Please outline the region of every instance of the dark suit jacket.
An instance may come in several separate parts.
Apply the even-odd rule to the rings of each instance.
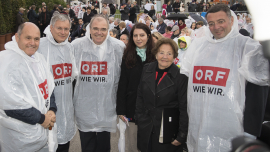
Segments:
[[[129,12],[130,14],[129,19],[133,24],[136,18],[136,9],[137,8],[133,7],[131,8],[130,8]]]
[[[71,38],[72,42],[75,38],[76,37],[81,37],[81,35],[83,31],[83,25],[85,24],[81,25],[81,29],[79,24],[77,27],[77,30],[72,33]]]
[[[126,6],[123,10],[120,10],[121,14],[121,20],[126,21],[124,20],[129,20],[129,15],[128,17],[129,10]]]
[[[88,15],[87,16],[87,12],[85,12],[83,18],[83,23],[85,24],[86,23],[90,23],[91,20],[94,15],[92,12]]]
[[[128,35],[129,38],[129,32],[125,27],[125,30],[121,33],[119,35],[119,39],[121,35],[124,34]]]
[[[136,104],[135,117],[138,127],[138,148],[143,152],[147,152],[148,143],[151,135],[151,131],[157,132],[152,139],[154,141],[152,147],[159,144],[158,141],[160,128],[161,126],[162,112],[164,108],[178,108],[180,113],[179,120],[179,131],[176,139],[181,143],[185,143],[188,131],[188,126],[187,103],[187,89],[188,79],[185,75],[181,74],[178,67],[174,64],[172,64],[168,72],[160,82],[158,86],[156,86],[156,68],[159,64],[156,62],[152,62],[148,64],[145,64],[138,89]],[[156,151],[159,152],[170,151],[168,150],[160,149]]]
[[[164,34],[165,32],[165,30],[167,26],[164,22],[162,24],[157,26],[157,29],[159,33]]]
[[[70,7],[69,12],[69,14],[70,18],[74,18],[75,17],[75,13]]]

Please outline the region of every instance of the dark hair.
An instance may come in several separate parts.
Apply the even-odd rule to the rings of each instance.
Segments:
[[[205,16],[206,20],[207,19],[207,15],[210,13],[215,13],[221,11],[225,12],[230,19],[231,15],[230,9],[227,5],[220,3],[221,4],[217,4],[213,6],[208,10],[206,15]]]
[[[55,9],[59,6],[56,4],[55,4],[53,5],[53,9]]]
[[[87,7],[87,11],[88,9],[91,10],[91,7]]]
[[[195,24],[197,25],[199,25],[203,26],[204,25],[203,21],[199,21]]]
[[[167,38],[163,38],[159,40],[158,40],[155,46],[152,50],[152,54],[156,55],[159,51],[159,49],[161,46],[161,45],[165,44],[169,44],[171,47],[173,51],[173,56],[175,59],[178,55],[178,47],[174,40]]]
[[[196,29],[196,22],[193,22],[192,23],[190,27],[190,29],[192,29],[192,25],[195,23],[195,28],[193,29]]]
[[[168,26],[165,28],[169,31],[173,30],[172,29],[172,27]]]
[[[142,23],[138,23],[134,25],[131,30],[129,40],[126,48],[124,51],[123,59],[125,59],[125,63],[127,68],[129,69],[134,67],[137,61],[137,57],[136,46],[133,39],[133,34],[135,29],[141,29],[147,34],[148,38],[148,40],[146,44],[147,45],[146,54],[146,61],[144,62],[148,63],[156,60],[154,55],[151,52],[151,51],[154,46],[153,40],[151,34],[150,28],[146,25]]]

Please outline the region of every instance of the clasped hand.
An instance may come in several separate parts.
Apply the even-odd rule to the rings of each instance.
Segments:
[[[56,122],[56,117],[54,112],[50,110],[45,114],[45,119],[43,123],[41,125],[46,129],[50,127],[54,127],[54,123]]]

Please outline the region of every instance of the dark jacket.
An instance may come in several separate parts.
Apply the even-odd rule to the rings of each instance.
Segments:
[[[88,15],[87,16],[87,12],[85,12],[83,18],[83,23],[85,24],[86,23],[90,23],[91,20],[94,15],[92,12]]]
[[[38,25],[38,17],[40,17],[36,14],[35,10],[31,9],[31,11],[30,9],[27,15],[28,20],[29,18],[29,22],[31,22],[37,25]]]
[[[155,10],[150,10],[148,14],[152,19],[155,14]]]
[[[140,7],[137,5],[133,7],[137,8],[136,9],[136,13],[140,13]]]
[[[191,3],[188,8],[188,11],[191,12],[196,12],[197,4],[195,4]]]
[[[114,5],[113,4],[109,4],[110,12],[111,15],[114,15],[116,11],[116,9]]]
[[[8,110],[4,110],[7,116],[8,116],[26,123],[34,125],[38,123],[41,124],[43,123],[45,119],[45,115],[43,114],[37,109],[33,107],[32,107],[28,109],[24,109]],[[53,110],[56,115],[57,107],[55,101],[55,97],[54,92],[53,92],[50,98],[50,106],[49,110]]]
[[[16,17],[16,27],[15,31],[17,32],[19,26],[23,23],[24,23],[24,20],[21,13],[18,13]]]
[[[70,7],[69,12],[69,16],[70,18],[74,18],[75,17],[75,13]]]
[[[129,36],[130,33],[129,32],[126,27],[125,30],[121,33],[120,34],[121,30],[119,33],[119,39],[123,33],[124,34],[125,34]]]
[[[72,33],[71,36],[71,40],[74,40],[76,36],[77,37],[83,37],[81,35],[84,31],[83,30],[83,26],[82,24],[80,29],[80,25],[78,25],[77,28],[77,30]]]
[[[176,1],[173,5],[173,10],[175,13],[180,12],[180,3],[176,3]]]
[[[135,111],[137,95],[137,91],[141,76],[143,67],[143,63],[144,64],[139,56],[137,54],[137,60],[136,65],[132,68],[128,69],[126,66],[125,61],[127,60],[123,59],[122,61],[121,68],[121,73],[119,82],[118,86],[117,97],[117,102],[116,109],[117,115],[126,115],[127,118],[132,118],[132,122],[134,119]]]
[[[49,26],[51,17],[49,12],[47,11],[45,12],[41,12],[39,16],[39,20],[40,24],[41,24],[46,27],[47,27],[48,24]]]
[[[121,14],[121,20],[126,21],[124,20],[129,20],[129,15],[128,17],[129,10],[126,6],[123,10],[120,10]]]
[[[93,9],[90,11],[94,14],[97,14],[97,10]]]
[[[135,22],[136,18],[136,9],[137,8],[134,7],[130,8],[129,12],[130,14],[129,19],[133,24]]]
[[[173,12],[172,6],[171,5],[167,5],[167,10],[166,8],[167,13]]]
[[[167,26],[164,22],[162,24],[157,26],[157,29],[159,33],[164,34],[165,32],[165,30]]]
[[[176,35],[172,34],[171,39],[173,39],[179,36],[180,34],[180,33]]]
[[[188,129],[187,101],[187,90],[188,78],[184,75],[180,74],[180,70],[176,65],[172,64],[172,65],[168,72],[160,82],[158,86],[156,86],[156,68],[159,64],[155,61],[144,66],[140,82],[138,89],[136,104],[135,117],[138,127],[138,148],[143,152],[148,152],[148,144],[152,131],[157,135],[152,138],[153,142],[152,147],[159,145],[158,147],[162,147],[158,142],[159,135],[161,124],[162,114],[163,108],[178,108],[180,113],[179,120],[179,131],[176,140],[182,143],[185,143],[187,137]],[[163,148],[154,151],[160,152],[164,152]],[[171,144],[165,144],[166,145],[170,147]],[[166,150],[164,151],[168,152],[171,150]]]

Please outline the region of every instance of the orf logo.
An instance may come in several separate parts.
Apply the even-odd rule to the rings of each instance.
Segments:
[[[54,75],[54,79],[57,79],[66,77],[70,77],[72,73],[72,64],[68,63],[64,63],[60,64],[52,65],[53,75]]]
[[[222,86],[226,87],[226,84],[230,70],[230,69],[216,67],[206,66],[194,66],[193,77],[193,83],[204,84],[208,84]]]
[[[180,59],[176,58],[175,57],[174,64],[177,64],[179,60]]]
[[[45,100],[46,98],[47,100],[49,93],[47,82],[47,78],[44,82],[38,85],[41,92]]]
[[[84,75],[107,75],[107,62],[96,62],[82,61],[81,64],[81,74]]]

